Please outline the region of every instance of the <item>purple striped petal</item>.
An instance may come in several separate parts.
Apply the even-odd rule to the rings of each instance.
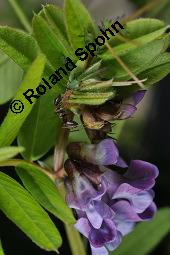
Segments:
[[[105,244],[106,248],[110,251],[114,251],[120,244],[122,240],[122,236],[120,232],[117,232],[117,236],[116,236],[114,241],[110,243]]]
[[[116,215],[115,216],[114,221],[123,221],[136,222],[141,221],[141,219],[138,215],[134,210],[130,203],[131,202],[129,202],[125,200],[121,200],[117,202],[111,206]]]
[[[150,163],[144,161],[138,160],[133,160],[132,162],[131,160],[130,166],[128,170],[124,176],[128,179],[128,183],[137,188],[145,190],[150,189],[155,185],[155,177],[156,179],[159,173],[158,168],[154,165]]]
[[[143,212],[144,213],[139,214],[139,217],[143,220],[151,220],[154,216],[157,210],[157,208],[154,202]]]
[[[102,215],[97,212],[94,205],[90,204],[88,208],[87,210],[86,208],[86,213],[87,217],[91,224],[95,229],[99,229],[101,227],[103,220],[103,219]]]
[[[94,201],[93,204],[94,202],[94,206],[97,212],[101,215],[103,219],[113,219],[115,215],[115,214],[111,207],[108,206],[105,202],[101,201]]]
[[[113,199],[126,199],[131,202],[136,213],[141,213],[145,211],[148,206],[152,203],[154,195],[153,191],[142,191],[126,183],[122,184],[121,184],[113,196]]]
[[[89,236],[89,240],[92,246],[96,247],[101,247],[105,245],[107,243],[114,241],[116,237],[117,233],[116,228],[112,220],[105,220],[102,225],[100,229],[96,229],[92,228],[90,233]]]
[[[69,144],[69,145],[67,148],[68,155],[73,158],[79,160],[83,160],[90,163],[97,165],[109,165],[116,164],[119,154],[117,147],[113,141],[113,139],[104,139],[104,140],[97,144],[74,143]]]

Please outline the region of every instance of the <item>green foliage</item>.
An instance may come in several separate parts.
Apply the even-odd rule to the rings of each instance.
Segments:
[[[31,88],[34,89],[39,85],[43,72],[45,63],[45,59],[43,55],[39,55],[33,63],[29,69],[23,80],[23,81],[16,95],[15,99],[17,100],[21,100],[21,101],[24,105],[24,109],[21,113],[17,114],[13,113],[10,109],[5,119],[0,128],[0,146],[7,146],[11,144],[14,140],[18,134],[19,131],[25,120],[31,111],[32,107],[33,107],[34,103],[32,105],[27,101],[23,95],[23,94],[26,90]]]
[[[22,78],[23,73],[20,67],[16,64],[9,58],[3,54],[1,54],[0,57],[0,105],[5,103],[11,99],[16,93]]]
[[[91,42],[94,37],[95,33],[95,27],[91,17],[90,16],[89,12],[85,8],[80,1],[81,0],[65,0],[65,5],[64,9],[66,24],[68,35],[70,42],[75,50],[82,47],[84,48],[86,42],[85,42],[88,37],[88,33],[91,37]]]
[[[47,22],[39,15],[35,15],[33,19],[33,27],[34,35],[37,41],[39,46],[42,51],[46,56],[49,61],[54,68],[55,69],[61,67],[66,57],[72,57],[72,53],[71,55],[68,47],[67,49],[65,46],[52,29],[49,27]]]
[[[21,129],[18,136],[18,144],[25,148],[25,150],[22,154],[25,159],[33,161],[37,160],[47,153],[50,148],[55,145],[56,139],[56,135],[59,131],[59,121],[54,111],[54,100],[58,94],[53,90],[51,90],[39,100],[35,105],[30,115],[28,116]]]
[[[150,253],[153,249],[167,234],[170,230],[170,226],[169,222],[170,216],[170,208],[162,208],[164,209],[160,209],[155,217],[152,221],[148,222],[139,223],[133,232],[125,237],[122,244],[121,245],[117,250],[111,253],[111,254],[116,255],[120,255],[124,254],[129,255],[145,255]]]
[[[0,208],[8,218],[14,222],[23,232],[31,238],[31,240],[41,247],[46,250],[52,251],[56,251],[61,245],[61,238],[59,233],[50,219],[48,215],[31,196],[26,190],[10,177],[1,172],[0,173]]]
[[[60,194],[54,182],[51,180],[49,178],[46,174],[40,171],[38,167],[37,167],[32,164],[29,164],[24,162],[22,163],[17,164],[17,172],[22,181],[24,185],[32,195],[43,207],[66,223],[70,223],[71,224],[75,223],[75,221],[71,211],[66,204]]]
[[[14,147],[10,146],[12,147],[6,147],[0,148],[0,161],[4,161],[14,157],[18,154],[24,151],[24,148],[22,147]]]
[[[24,71],[27,70],[30,65],[37,55],[38,48],[36,42],[32,36],[24,32],[17,29],[12,28],[4,26],[0,26],[0,50],[1,50],[6,54],[24,70]]]
[[[169,44],[169,35],[165,36],[162,37],[162,38],[155,40],[135,49],[122,56],[121,57],[121,58],[132,71],[133,69],[133,73],[137,75],[138,74],[145,71],[150,68],[150,66],[159,56],[162,53],[166,50]],[[130,77],[127,73],[120,65],[117,61],[113,59],[114,60],[108,60],[104,61],[104,65],[108,65],[107,72],[107,77],[115,77],[115,79],[119,80],[123,80],[130,79]],[[111,67],[114,66],[114,68]]]
[[[67,39],[67,35],[65,23],[64,18],[64,14],[63,9],[60,8],[55,5],[49,4],[48,6],[48,4],[44,6],[42,12],[40,13],[48,22],[51,27],[56,33],[59,38],[59,35],[61,40],[62,38],[62,41],[65,37],[65,41]],[[61,37],[63,36],[64,38]]]
[[[5,253],[4,253],[1,241],[0,242],[0,255],[5,255]]]

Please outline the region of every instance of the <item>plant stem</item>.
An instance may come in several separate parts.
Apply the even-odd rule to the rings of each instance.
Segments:
[[[80,235],[76,229],[71,225],[66,225],[65,223],[65,228],[67,235],[70,245],[71,251],[72,251],[72,255],[86,255],[83,243],[81,239]]]
[[[8,0],[8,1],[14,10],[21,23],[26,30],[30,33],[32,32],[32,29],[30,24],[25,14],[19,5],[16,0]]]
[[[54,154],[54,171],[57,172],[62,171],[64,162],[65,151],[67,143],[69,132],[69,130],[65,128],[62,128],[62,123],[61,126],[60,131],[58,135],[56,144]]]

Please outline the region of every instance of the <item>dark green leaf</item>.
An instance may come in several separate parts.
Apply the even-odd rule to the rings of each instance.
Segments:
[[[147,44],[137,48],[129,52],[120,58],[123,60],[123,61],[133,73],[137,75],[138,74],[147,70],[150,66],[159,56],[162,53],[166,50],[169,44],[169,35],[165,36],[163,36],[163,38],[158,39]],[[107,65],[107,70],[105,74],[108,78],[112,78],[120,80],[126,80],[131,78],[127,73],[120,65],[117,61],[113,59],[114,60],[105,61],[103,62],[103,66]]]
[[[34,242],[38,245],[46,250],[52,251],[56,251],[61,245],[62,241],[59,233],[52,221],[50,219],[48,215],[24,188],[11,178],[5,174],[1,172],[0,175],[0,208],[9,219],[11,220]]]
[[[38,86],[41,80],[41,76],[42,76],[45,64],[45,58],[43,55],[39,55],[33,63],[29,69],[23,80],[23,81],[16,95],[15,100],[19,100],[23,103],[24,107],[23,111],[21,113],[17,113],[19,114],[13,113],[10,109],[5,119],[0,128],[0,146],[7,146],[11,144],[13,142],[25,120],[31,111],[31,110],[33,106],[36,101],[31,105],[25,98],[23,94],[26,90],[31,88],[34,89]]]
[[[124,29],[122,30],[115,36],[110,39],[109,44],[117,51],[119,51],[119,54],[126,50],[126,52],[146,42],[145,41],[145,40],[149,42],[153,40],[154,38],[159,37],[162,32],[163,31],[164,31],[166,26],[164,22],[157,19],[145,18],[141,18],[128,22],[125,26],[124,24]],[[107,49],[104,45],[105,50],[107,50]]]
[[[155,62],[153,62],[149,69],[139,74],[138,76],[140,79],[144,77],[148,79],[147,80],[145,83],[146,86],[150,86],[156,83],[161,80],[170,73],[170,54],[168,53],[164,53],[159,56]]]
[[[63,37],[67,38],[67,34],[65,25],[63,9],[55,5],[51,4],[48,4],[43,7],[43,12],[44,18],[46,18],[54,30],[55,31],[60,32],[63,36]]]
[[[163,208],[165,209],[160,209],[155,217],[152,221],[148,222],[139,223],[133,232],[125,237],[122,244],[121,244],[117,250],[111,253],[113,255],[120,255],[124,254],[129,255],[145,255],[150,253],[153,249],[166,235],[170,230],[170,208]]]
[[[47,22],[39,15],[35,15],[33,19],[33,29],[35,37],[42,52],[44,53],[54,69],[58,68],[64,65],[65,63],[65,58],[68,57],[73,57],[73,54],[72,54],[70,49],[64,45],[60,39],[49,26]]]
[[[58,128],[59,121],[54,111],[54,100],[59,94],[53,90],[51,90],[38,101],[34,107],[31,113],[26,120],[21,129],[19,133],[18,140],[18,144],[24,147],[25,151],[22,154],[25,159],[33,161],[37,160],[42,157],[46,153],[47,153],[50,148],[55,145],[56,140],[56,136],[59,131]]]
[[[95,35],[95,31],[94,24],[90,15],[86,8],[83,5],[80,0],[65,0],[65,8],[64,8],[66,23],[67,30],[69,39],[74,49],[77,50],[77,49],[85,46],[85,40],[90,36],[92,41],[93,36]]]
[[[42,172],[35,166],[31,164],[24,163],[20,163],[17,167],[17,172],[19,175],[24,185],[32,195],[43,207],[66,223],[70,223],[71,224],[75,223],[75,221],[71,211],[61,196],[54,182],[47,177],[47,175]]]

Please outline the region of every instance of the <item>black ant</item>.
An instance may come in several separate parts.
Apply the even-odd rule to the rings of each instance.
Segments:
[[[74,122],[76,121],[70,120],[73,118],[69,115],[72,115],[70,111],[69,110],[65,110],[62,105],[62,98],[60,95],[59,97],[55,99],[54,103],[56,108],[55,107],[55,111],[58,115],[61,120],[62,120],[63,124],[63,128],[72,129],[74,129],[78,127],[78,123]]]

